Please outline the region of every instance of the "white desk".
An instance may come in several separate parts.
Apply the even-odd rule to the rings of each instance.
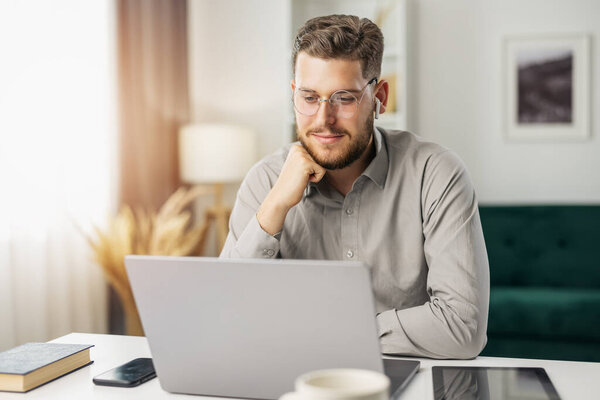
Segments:
[[[145,338],[113,335],[87,334],[73,333],[53,340],[53,342],[67,343],[94,344],[91,353],[93,364],[25,394],[0,392],[0,400],[59,399],[168,399],[177,398],[190,400],[202,397],[171,394],[162,390],[157,378],[134,388],[122,388],[99,386],[93,385],[92,378],[100,373],[138,357],[150,357],[149,347]],[[433,400],[431,367],[437,365],[478,366],[507,366],[544,367],[563,400],[571,400],[600,399],[600,363],[592,363],[483,357],[473,360],[464,361],[454,360],[441,360],[421,359],[421,368],[401,396],[401,400]]]

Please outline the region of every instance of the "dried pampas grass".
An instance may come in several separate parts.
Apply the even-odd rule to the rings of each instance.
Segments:
[[[191,220],[192,214],[186,209],[194,199],[200,196],[212,193],[207,187],[197,186],[190,189],[180,188],[171,196],[157,212],[151,212],[140,209],[133,209],[126,205],[122,207],[114,219],[110,220],[106,231],[102,231],[98,227],[94,228],[95,238],[85,235],[87,240],[94,252],[95,260],[100,266],[106,278],[120,297],[125,313],[127,335],[143,335],[143,331],[124,265],[124,256],[132,254],[178,256],[189,256],[202,254],[207,235],[208,225],[206,221],[199,227],[192,227]]]

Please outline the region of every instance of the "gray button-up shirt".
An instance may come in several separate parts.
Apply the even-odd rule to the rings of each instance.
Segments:
[[[489,269],[476,198],[470,178],[461,160],[449,150],[404,131],[389,131],[375,128],[376,155],[345,197],[327,183],[326,178],[317,183],[309,183],[300,202],[288,212],[282,231],[273,237],[265,232],[257,221],[256,212],[278,178],[291,144],[260,161],[251,169],[240,187],[230,220],[230,232],[220,257],[314,259],[365,261],[370,267],[383,353],[443,358],[473,358],[485,347],[489,297]]]

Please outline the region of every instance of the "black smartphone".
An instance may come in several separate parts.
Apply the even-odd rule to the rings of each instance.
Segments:
[[[153,363],[151,358],[137,358],[122,365],[105,372],[93,378],[94,384],[99,385],[126,387],[132,387],[137,386],[157,376],[154,369]]]

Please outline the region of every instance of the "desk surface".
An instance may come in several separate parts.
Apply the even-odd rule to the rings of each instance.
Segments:
[[[103,372],[137,357],[151,357],[147,341],[144,337],[136,337],[113,335],[89,334],[72,333],[54,340],[52,342],[67,343],[94,344],[91,353],[93,364],[25,394],[0,392],[0,400],[25,399],[153,399],[179,398],[193,399],[202,397],[171,394],[162,390],[157,378],[134,388],[122,388],[99,386],[93,385],[92,378]],[[422,367],[401,396],[401,400],[433,400],[431,367],[438,365],[467,366],[507,366],[544,367],[563,400],[599,399],[598,393],[600,376],[600,363],[520,359],[484,357],[479,357],[473,360],[442,360],[420,359]]]

